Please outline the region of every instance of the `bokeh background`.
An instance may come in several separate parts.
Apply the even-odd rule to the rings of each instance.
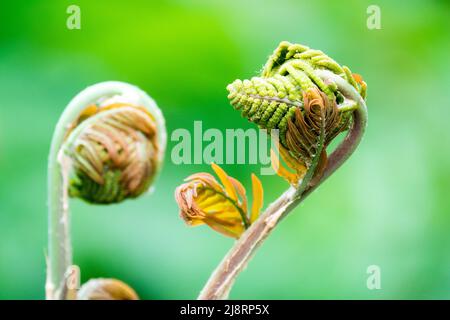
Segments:
[[[225,86],[236,78],[248,78],[256,74],[281,40],[301,43],[322,50],[364,77],[368,85],[369,126],[362,144],[348,162],[300,207],[280,225],[239,278],[230,297],[236,299],[303,299],[307,298],[412,299],[450,298],[450,133],[449,129],[450,47],[450,7],[447,1],[301,1],[295,0],[239,1],[76,1],[2,1],[0,14],[0,299],[44,299],[46,231],[46,170],[50,139],[59,116],[70,99],[88,85],[107,80],[119,80],[136,84],[153,96],[165,113],[169,134],[176,128],[192,129],[194,120],[203,120],[203,128],[248,128],[253,127],[228,105]],[[208,165],[175,166],[169,159],[174,142],[169,142],[165,167],[152,195],[110,206],[93,206],[72,199],[74,256],[82,271],[83,282],[92,277],[114,277],[127,281],[144,299],[175,299],[194,298],[233,241],[204,227],[188,228],[178,216],[172,190],[188,175],[200,171],[210,171]],[[286,188],[285,182],[274,176],[264,176],[266,205]],[[257,172],[259,167],[248,165],[224,165],[225,169],[249,187],[251,172]],[[75,3],[81,7],[81,30],[66,29],[67,6]],[[368,30],[366,9],[371,3],[381,7],[381,30]],[[367,290],[367,267],[376,264],[381,268],[381,290]]]

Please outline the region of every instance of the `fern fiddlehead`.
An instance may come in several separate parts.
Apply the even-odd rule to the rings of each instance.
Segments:
[[[73,197],[79,197],[93,203],[115,203],[120,202],[127,198],[133,198],[138,196],[148,188],[152,181],[159,164],[158,153],[159,144],[157,140],[157,129],[153,118],[145,109],[126,104],[113,104],[102,107],[97,107],[98,111],[88,119],[78,124],[76,129],[70,134],[65,145],[65,152],[73,161],[73,172],[71,176],[69,194]]]
[[[227,87],[229,93],[228,97],[232,106],[250,121],[265,129],[278,129],[282,146],[288,149],[291,155],[298,160],[308,168],[313,164],[313,158],[317,155],[322,169],[326,162],[327,156],[325,150],[327,145],[341,132],[348,129],[351,124],[351,114],[357,107],[357,103],[348,99],[339,91],[337,86],[334,82],[324,81],[315,71],[320,70],[326,70],[344,79],[359,92],[360,96],[365,97],[366,85],[357,75],[353,76],[347,67],[342,67],[320,50],[314,50],[302,45],[294,44],[284,41],[278,47],[270,57],[263,69],[260,77],[254,77],[249,80],[236,80]]]
[[[335,171],[341,166],[357,147],[363,135],[367,121],[367,109],[365,104],[366,84],[359,75],[352,74],[347,67],[342,67],[322,52],[302,45],[282,42],[270,57],[260,76],[245,81],[237,80],[227,87],[231,104],[236,109],[241,111],[242,115],[262,128],[279,130],[280,153],[288,165],[298,173],[295,178],[281,170],[276,172],[290,182],[292,186],[270,205],[239,239],[214,271],[198,297],[200,299],[226,299],[236,278],[245,267],[258,248],[280,221]],[[346,137],[328,157],[326,153],[327,146],[339,133],[348,129]]]
[[[105,82],[87,88],[76,96],[68,105],[57,124],[52,142],[49,159],[48,191],[49,221],[49,239],[46,295],[48,299],[65,299],[66,285],[65,273],[72,264],[72,259],[69,222],[70,222],[68,196],[81,198],[91,203],[106,204],[117,203],[129,198],[135,198],[147,190],[161,167],[166,144],[166,134],[163,116],[153,100],[143,91],[134,86],[119,82]]]

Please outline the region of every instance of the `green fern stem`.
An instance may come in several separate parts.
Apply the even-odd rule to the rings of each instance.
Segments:
[[[80,159],[70,152],[71,146],[82,131],[80,128],[86,127],[93,121],[98,120],[93,116],[74,129],[73,127],[86,107],[106,99],[118,96],[134,102],[138,105],[142,106],[154,117],[157,127],[159,149],[156,154],[158,165],[156,169],[159,170],[164,154],[166,142],[166,135],[164,118],[154,102],[147,94],[136,87],[122,82],[103,82],[87,88],[75,97],[67,106],[57,123],[52,140],[48,162],[48,246],[46,292],[46,299],[65,299],[66,285],[66,272],[72,264],[72,251],[70,231],[69,196],[79,196],[88,201],[93,200],[97,203],[112,202],[105,197],[113,193],[115,201],[123,200],[123,193],[112,191],[121,189],[118,187],[119,173],[114,171],[105,171],[101,187],[94,188],[94,184],[83,174],[73,175],[74,166]],[[88,160],[95,162],[95,159],[88,157]],[[150,182],[144,184],[144,188],[148,187]]]

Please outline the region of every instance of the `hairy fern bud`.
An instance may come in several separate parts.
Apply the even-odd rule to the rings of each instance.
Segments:
[[[232,106],[250,121],[265,129],[278,129],[282,146],[287,149],[292,156],[307,167],[311,164],[313,157],[320,153],[319,170],[326,162],[326,155],[325,148],[339,133],[349,128],[351,124],[351,114],[357,106],[356,102],[348,100],[339,91],[337,86],[334,82],[325,83],[317,73],[318,70],[328,70],[341,77],[351,84],[361,95],[365,98],[366,85],[358,75],[352,75],[348,67],[342,67],[321,51],[283,41],[270,57],[259,77],[254,77],[249,80],[236,80],[227,87],[229,93],[228,97]]]
[[[70,177],[69,196],[78,197],[92,203],[116,203],[128,198],[136,198],[148,189],[160,167],[164,145],[161,141],[161,131],[158,127],[157,120],[151,110],[146,108],[137,101],[133,101],[130,97],[112,96],[95,101],[86,107],[68,133],[64,147],[65,154],[71,159],[72,167]]]

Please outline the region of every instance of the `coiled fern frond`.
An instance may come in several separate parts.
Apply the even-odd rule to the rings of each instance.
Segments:
[[[90,105],[77,122],[76,127],[69,135],[65,147],[65,152],[73,161],[73,170],[71,175],[69,192],[72,197],[79,197],[94,203],[108,203],[119,202],[127,198],[133,198],[138,196],[148,189],[159,166],[158,152],[160,148],[157,138],[157,130],[154,117],[144,108],[125,103],[116,103],[105,105]],[[88,118],[84,119],[86,112],[92,113]]]
[[[318,70],[327,70],[341,77],[351,84],[364,99],[366,91],[366,85],[359,75],[353,75],[347,67],[342,67],[332,59],[319,50],[314,50],[304,46],[283,41],[269,58],[259,77],[254,77],[249,80],[236,80],[227,87],[229,93],[228,97],[232,106],[250,121],[265,129],[278,129],[282,146],[287,149],[292,156],[308,168],[311,164],[314,157],[319,153],[322,168],[326,162],[326,146],[341,132],[348,129],[351,124],[351,114],[357,106],[357,102],[346,98],[338,89],[337,85],[331,82],[327,83],[318,75]]]
[[[282,41],[267,62],[260,75],[249,80],[236,80],[227,87],[231,104],[235,109],[240,110],[243,116],[261,127],[270,131],[278,130],[280,144],[275,144],[271,152],[271,160],[276,173],[287,181],[291,185],[278,199],[271,203],[259,217],[241,236],[213,272],[199,295],[199,299],[226,299],[237,277],[247,266],[250,260],[282,219],[290,213],[310,194],[339,168],[354,152],[361,141],[367,124],[368,115],[365,101],[366,91],[366,84],[359,75],[352,74],[347,67],[342,67],[322,52],[300,45]],[[349,129],[342,141],[337,145],[328,158],[326,151],[329,144],[339,133]],[[281,157],[291,171],[282,166],[276,153],[277,148]]]
[[[49,158],[48,192],[49,218],[49,241],[46,292],[47,299],[68,299],[74,295],[66,283],[68,277],[77,278],[79,274],[68,271],[77,270],[72,264],[72,252],[70,234],[69,196],[80,198],[91,203],[106,204],[117,203],[129,198],[137,197],[149,189],[161,167],[166,145],[166,133],[164,117],[154,101],[143,91],[136,87],[122,82],[105,82],[88,87],[77,95],[65,109],[56,127],[51,146]]]

